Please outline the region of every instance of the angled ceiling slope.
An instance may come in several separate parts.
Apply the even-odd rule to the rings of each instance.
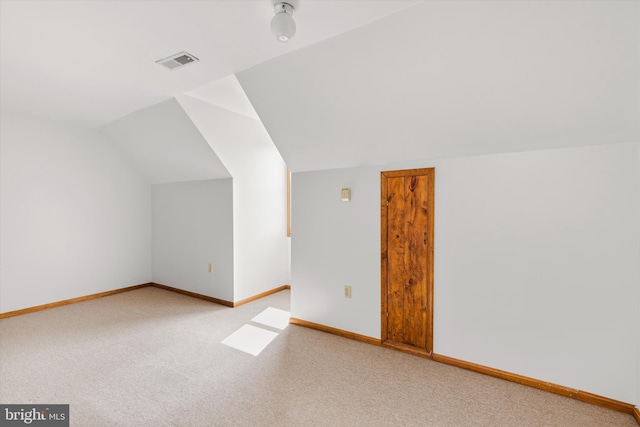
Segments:
[[[284,167],[283,159],[264,128],[261,122],[217,105],[204,101],[200,98],[188,95],[178,96],[178,101],[210,145],[223,162],[233,177],[239,179],[257,180],[260,186],[260,177],[271,176],[269,172],[262,173],[263,168],[270,168],[279,163]]]
[[[131,158],[134,164],[141,172],[149,184],[153,184],[226,178],[231,176],[223,164],[213,151],[176,99],[169,100],[133,113],[106,126],[102,130],[115,144]]]
[[[622,142],[640,141],[640,2],[614,1],[520,2],[482,1],[426,2],[372,24],[240,72],[237,77],[291,171],[317,170],[491,153]]]
[[[290,52],[302,48],[377,20],[418,3],[414,1],[389,0],[385,1],[355,0],[336,2],[331,1],[295,0],[298,32],[289,44],[278,44],[270,29],[270,22],[274,15],[272,0],[240,0],[226,1],[172,0],[85,1],[69,0],[1,0],[0,6],[0,100],[3,109],[45,117],[86,127],[99,128],[130,113],[180,95],[187,91]],[[185,50],[199,58],[199,62],[171,72],[154,62]]]
[[[252,105],[234,74],[202,86],[184,94],[201,100],[208,103],[255,120],[260,120]]]

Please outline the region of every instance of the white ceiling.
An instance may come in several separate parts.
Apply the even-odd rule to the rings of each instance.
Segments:
[[[429,1],[374,23],[238,73],[238,79],[292,172],[423,160],[448,157],[620,142],[640,143],[640,1],[457,1],[447,2]]]
[[[295,0],[298,33],[289,45],[277,44],[269,29],[273,0],[24,1],[0,0],[0,100],[2,108],[91,127],[128,129],[118,137],[138,159],[152,182],[229,176],[216,156],[203,155],[204,140],[178,103],[159,104],[184,94],[248,118],[258,117],[293,172],[481,154],[620,142],[640,143],[640,0],[578,1],[413,1]],[[181,144],[178,135],[159,153],[148,139],[163,138],[157,130],[140,131],[145,125],[153,128],[157,114],[179,125],[192,136],[189,144]],[[154,62],[184,50],[198,57],[201,62],[169,72]],[[226,116],[222,110],[211,109],[211,120]],[[190,160],[202,170],[194,175]]]
[[[155,104],[294,50],[302,48],[393,14],[419,2],[415,1],[349,1],[293,0],[298,32],[289,44],[278,44],[270,31],[270,21],[273,16],[273,0],[166,0],[88,1],[66,0],[1,0],[0,5],[0,87],[2,108],[96,128],[142,108]],[[184,50],[199,58],[201,62],[173,71],[165,70],[154,62]]]
[[[252,105],[234,74],[230,76],[217,80],[185,93],[185,94],[236,113],[255,120],[260,120]]]
[[[227,169],[202,135],[176,99],[170,99],[160,103],[137,111],[106,125],[102,130],[119,149],[126,154],[136,168],[149,184],[155,184],[225,178],[232,177]]]

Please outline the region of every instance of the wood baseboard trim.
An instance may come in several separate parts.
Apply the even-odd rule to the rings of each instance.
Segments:
[[[150,283],[149,285],[162,289],[178,293],[211,302],[233,308],[237,307],[256,300],[281,291],[287,289],[291,289],[290,285],[285,285],[272,289],[237,302],[233,302],[224,300],[177,288],[157,283]]]
[[[161,284],[155,283],[151,283],[152,286],[165,290],[181,294],[195,298],[200,299],[229,307],[234,307],[234,303],[232,302],[216,298],[177,288]]]
[[[630,404],[605,397],[543,381],[504,371],[473,363],[437,354],[433,354],[433,360],[442,363],[468,370],[502,379],[538,389],[571,398],[610,409],[629,414],[634,414],[634,406]]]
[[[577,394],[577,390],[572,388],[564,387],[523,376],[477,364],[437,354],[433,354],[433,360],[442,363],[483,374],[495,377],[520,384],[529,386],[543,390],[548,391],[568,397],[575,397]]]
[[[103,292],[84,296],[50,303],[27,308],[3,313],[0,313],[0,319],[36,312],[63,306],[91,300],[108,296],[147,287],[154,285],[150,283],[147,283]]]
[[[380,340],[346,331],[292,317],[289,323],[298,325],[367,343],[392,349],[425,358],[430,358],[434,361],[483,374],[560,395],[634,416],[636,420],[640,425],[640,410],[634,405],[609,398],[591,393],[555,384],[477,364],[434,353],[430,354],[422,351],[408,348],[400,344],[391,342],[384,342]]]
[[[640,426],[640,409],[630,404],[580,390],[574,389],[516,374],[434,353],[430,354],[404,348],[392,343],[383,343],[378,339],[331,327],[291,317],[289,323],[309,328],[374,345],[387,347],[422,357],[431,357],[434,361],[502,379],[549,392],[610,409],[633,415]],[[236,307],[278,292],[287,289],[291,289],[290,285],[284,285],[235,303],[156,283],[151,282],[144,284],[136,285],[51,303],[8,312],[0,313],[0,319],[12,317],[91,300],[126,292],[151,286],[230,307]]]
[[[351,332],[315,323],[291,317],[289,320],[289,323],[321,331],[340,336],[346,338],[363,342],[369,344],[381,346],[380,340],[366,336]]]
[[[55,302],[36,306],[23,309],[0,313],[0,319],[41,311],[66,305],[82,302],[117,294],[151,286],[170,291],[222,305],[230,307],[236,307],[256,300],[283,290],[292,288],[288,285],[284,285],[235,303],[176,288],[169,286],[151,282],[103,292],[84,296]]]
[[[291,289],[290,285],[287,284],[261,293],[245,299],[237,302],[233,303],[233,307],[237,307],[256,300],[273,294],[281,291],[287,289]]]
[[[578,389],[578,393],[575,399],[588,403],[603,407],[621,412],[626,413],[633,415],[634,413],[634,405],[609,398],[584,391]]]

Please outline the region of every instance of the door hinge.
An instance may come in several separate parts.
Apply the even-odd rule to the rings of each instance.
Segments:
[[[387,208],[389,205],[389,201],[387,198],[386,203]]]
[[[389,312],[386,312],[386,317],[389,317]]]

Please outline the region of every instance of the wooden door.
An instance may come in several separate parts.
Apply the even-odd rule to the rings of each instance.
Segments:
[[[382,286],[382,343],[408,351],[431,356],[433,344],[433,216],[434,194],[434,168],[386,172],[381,173],[382,204],[381,208]]]

